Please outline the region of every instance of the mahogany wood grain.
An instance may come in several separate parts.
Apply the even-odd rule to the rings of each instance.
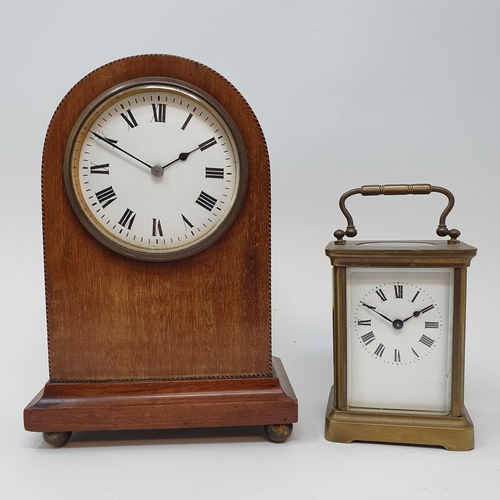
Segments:
[[[27,407],[24,413],[26,430],[42,432],[63,432],[109,430],[129,430],[152,429],[292,424],[298,420],[297,401],[280,360],[274,357],[274,370],[271,377],[218,380],[135,382],[63,383],[48,383]]]

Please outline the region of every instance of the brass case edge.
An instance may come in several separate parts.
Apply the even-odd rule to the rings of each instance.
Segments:
[[[444,416],[410,415],[347,411],[338,409],[333,405],[334,388],[332,387],[326,413],[325,440],[341,443],[350,443],[354,441],[384,443],[435,446],[443,447],[450,451],[468,451],[474,449],[474,426],[467,411],[464,406],[461,416],[457,417]]]

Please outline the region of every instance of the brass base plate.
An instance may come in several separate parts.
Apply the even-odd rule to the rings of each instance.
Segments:
[[[334,405],[334,390],[332,386],[326,414],[325,438],[330,441],[344,443],[349,443],[356,441],[439,446],[451,451],[467,451],[474,448],[474,429],[473,424],[465,408],[462,417],[415,415],[409,415],[338,410]]]

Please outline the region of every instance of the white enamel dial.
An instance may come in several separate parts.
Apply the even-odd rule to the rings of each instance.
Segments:
[[[449,414],[451,399],[450,388],[453,285],[453,269],[441,269],[347,268],[347,278],[348,342],[347,346],[348,360],[348,407],[363,410],[390,410],[408,412],[415,411],[442,414]]]
[[[141,260],[175,260],[201,251],[220,238],[233,221],[243,201],[246,178],[246,158],[242,139],[233,121],[215,100],[200,90],[182,82],[164,79],[141,79],[126,83],[109,91],[91,104],[84,112],[75,126],[66,151],[65,182],[72,206],[85,227],[103,244],[122,254]]]

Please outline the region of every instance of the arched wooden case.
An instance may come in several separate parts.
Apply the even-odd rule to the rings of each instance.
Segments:
[[[297,401],[279,359],[271,357],[270,218],[270,167],[265,139],[254,113],[239,92],[224,78],[206,66],[183,58],[165,55],[145,55],[118,60],[93,71],[74,86],[59,105],[48,128],[44,149],[42,167],[43,229],[50,380],[24,411],[25,429],[49,434],[76,431],[290,424],[297,421]],[[170,77],[194,85],[217,99],[235,121],[242,136],[248,159],[248,178],[246,195],[239,215],[224,236],[203,252],[178,261],[152,263],[130,259],[108,249],[91,236],[76,217],[69,203],[63,180],[63,161],[67,141],[74,123],[90,102],[112,86],[140,77]]]

